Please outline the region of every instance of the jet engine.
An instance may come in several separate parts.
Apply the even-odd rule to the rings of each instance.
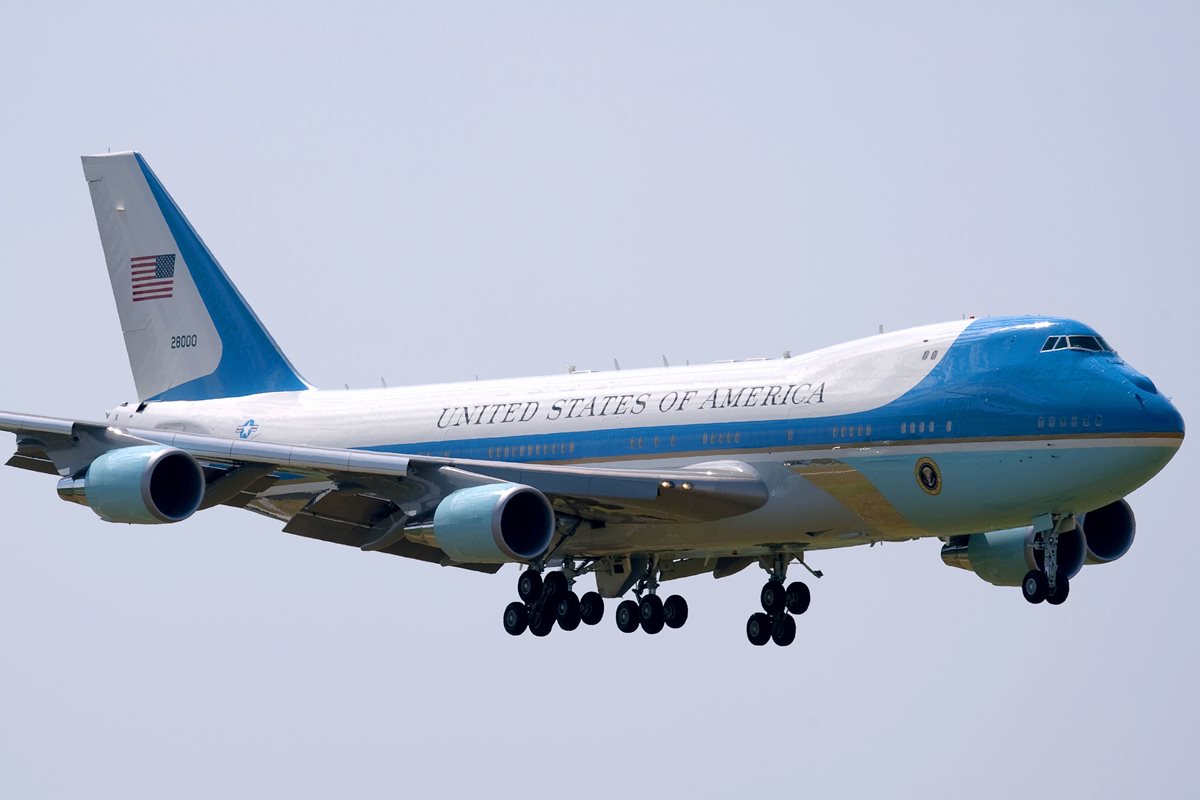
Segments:
[[[1136,525],[1131,506],[1123,499],[1084,514],[1078,518],[1078,523],[1083,529],[1086,542],[1086,564],[1100,564],[1112,562],[1120,558],[1128,552],[1134,540]]]
[[[499,563],[528,561],[542,554],[548,548],[554,532],[555,518],[553,510],[546,496],[532,487],[509,483],[499,483],[460,489],[446,496],[439,504],[434,512],[433,529],[435,542],[451,559],[463,563]]]
[[[991,584],[999,586],[1019,586],[1028,570],[1042,568],[1043,553],[1033,549],[1034,532],[1032,526],[953,537],[941,548],[943,563],[971,571]],[[1078,529],[1059,535],[1058,563],[1060,570],[1070,578],[1075,576],[1084,565],[1087,553],[1083,533]]]
[[[952,537],[942,548],[942,558],[945,564],[971,571],[994,585],[1019,586],[1027,570],[1043,568],[1043,553],[1032,548],[1034,530],[1029,527]],[[1136,528],[1133,512],[1126,500],[1120,500],[1076,517],[1076,531],[1059,534],[1058,567],[1070,578],[1075,576],[1085,564],[1109,563],[1123,556],[1132,545]]]
[[[112,522],[140,524],[174,523],[187,519],[199,508],[205,492],[206,482],[202,468],[190,454],[178,449],[158,446],[139,446],[112,450],[96,458],[88,468],[83,478],[65,478],[58,483],[58,494],[62,499],[87,506],[103,519]]]

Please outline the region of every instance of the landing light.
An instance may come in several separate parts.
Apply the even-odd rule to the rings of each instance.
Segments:
[[[674,482],[667,480],[663,480],[660,485],[662,489],[669,489],[674,488]]]
[[[681,484],[681,488],[684,490],[688,490],[692,489],[692,484],[688,482],[685,482]]]

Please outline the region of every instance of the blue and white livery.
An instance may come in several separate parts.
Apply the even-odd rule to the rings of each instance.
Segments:
[[[10,465],[57,475],[59,495],[117,523],[177,523],[214,504],[242,507],[279,520],[289,533],[485,573],[511,562],[526,565],[503,623],[512,635],[598,623],[606,600],[623,597],[614,614],[620,630],[653,633],[685,624],[688,604],[678,593],[662,599],[661,583],[706,572],[720,578],[756,564],[769,574],[745,633],[753,644],[790,644],[811,597],[806,583],[788,580],[788,570],[812,550],[920,538],[940,538],[942,559],[998,585],[1019,586],[1029,602],[1062,603],[1082,566],[1117,560],[1133,544],[1135,519],[1124,497],[1163,469],[1183,442],[1184,420],[1152,380],[1123,361],[1098,332],[1078,321],[1048,317],[1008,317],[965,320],[894,332],[783,359],[372,390],[323,391],[310,386],[293,367],[140,155],[120,152],[82,159],[139,397],[93,422],[2,413],[0,427],[17,435]],[[579,594],[577,581],[594,574],[597,589]]]

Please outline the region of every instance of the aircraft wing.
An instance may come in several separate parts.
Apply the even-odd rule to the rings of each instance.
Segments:
[[[220,504],[246,508],[285,522],[285,532],[440,563],[450,563],[427,535],[412,532],[430,521],[439,501],[455,490],[490,483],[519,483],[542,491],[560,516],[591,523],[682,523],[715,520],[747,513],[765,504],[769,491],[753,469],[742,462],[724,461],[671,470],[633,470],[577,465],[549,465],[417,456],[362,450],[289,445],[173,431],[114,427],[101,423],[0,413],[0,429],[16,434],[17,449],[7,465],[70,478],[80,476],[97,456],[116,448],[151,445],[176,448],[192,455],[203,466],[208,485],[201,509]],[[497,565],[457,565],[490,571]]]

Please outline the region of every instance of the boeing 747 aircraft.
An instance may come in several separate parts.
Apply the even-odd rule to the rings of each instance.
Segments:
[[[114,523],[177,524],[216,504],[244,508],[280,521],[285,532],[446,566],[494,574],[506,562],[526,565],[502,621],[508,633],[542,635],[601,622],[606,600],[621,598],[614,615],[620,631],[653,633],[685,625],[689,607],[679,593],[663,598],[662,584],[702,573],[724,577],[756,564],[769,576],[745,628],[750,643],[789,645],[811,598],[806,583],[788,579],[814,550],[937,537],[944,561],[1000,586],[1019,586],[1028,602],[1061,604],[1082,567],[1119,560],[1134,542],[1134,515],[1124,498],[1166,466],[1184,440],[1184,420],[1152,381],[1125,362],[1095,329],[1069,319],[1025,316],[964,320],[899,331],[782,359],[371,390],[323,391],[310,386],[292,366],[139,153],[113,153],[82,158],[138,396],[93,422],[0,412],[0,429],[17,435],[9,465],[57,476],[59,495]],[[590,573],[597,587],[580,595],[576,585]]]

